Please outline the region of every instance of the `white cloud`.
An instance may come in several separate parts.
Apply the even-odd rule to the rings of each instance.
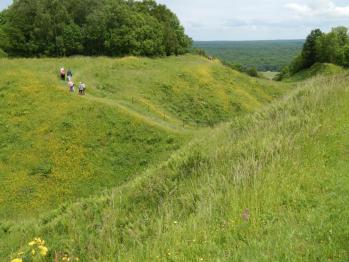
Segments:
[[[308,14],[312,11],[310,7],[306,5],[295,3],[289,3],[285,5],[287,8],[291,10],[296,12],[298,14],[304,16]]]
[[[289,10],[293,11],[297,15],[303,17],[323,17],[328,19],[329,18],[349,18],[349,5],[347,6],[337,6],[333,1],[327,0],[318,0],[314,1],[310,1],[312,2],[308,4],[300,3],[288,3],[285,5]]]
[[[311,29],[318,28],[327,31],[336,26],[342,25],[349,26],[349,8],[348,4],[349,0],[214,0],[156,0],[165,4],[178,15],[188,34],[196,40],[252,40],[256,39],[260,40],[271,39],[296,39],[305,38]]]
[[[250,40],[281,39],[296,39],[305,38],[311,29],[319,28],[325,31],[340,25],[349,26],[349,0],[156,0],[157,2],[165,4],[173,11],[177,14],[187,33],[196,40]],[[0,10],[8,5],[13,0],[0,0]]]

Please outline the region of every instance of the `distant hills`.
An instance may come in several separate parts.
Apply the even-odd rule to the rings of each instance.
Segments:
[[[254,67],[259,71],[281,71],[282,68],[287,65],[301,52],[305,40],[267,40],[265,41],[195,41],[193,46],[204,50],[207,54],[218,57],[218,58],[227,62],[241,65],[246,68]]]

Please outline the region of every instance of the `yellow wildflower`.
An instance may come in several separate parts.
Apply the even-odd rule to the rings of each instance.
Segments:
[[[36,252],[35,252],[34,248],[31,252],[33,256],[34,256]]]
[[[11,260],[11,262],[22,262],[23,260],[19,258],[18,258]]]
[[[35,241],[31,241],[31,243],[30,241],[28,245],[32,247],[33,246],[37,243]]]
[[[39,251],[41,256],[46,256],[48,252],[48,248],[44,246],[39,246]]]

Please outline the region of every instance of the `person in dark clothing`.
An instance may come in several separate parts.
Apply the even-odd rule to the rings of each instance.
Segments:
[[[68,69],[67,74],[68,77],[72,78],[73,76],[71,69]]]
[[[61,67],[60,72],[61,80],[65,80],[65,74],[66,76],[65,71],[64,67]]]

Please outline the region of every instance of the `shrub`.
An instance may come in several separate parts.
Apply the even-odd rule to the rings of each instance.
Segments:
[[[250,76],[253,77],[257,77],[258,76],[258,72],[256,68],[254,67],[247,69],[246,73]]]

